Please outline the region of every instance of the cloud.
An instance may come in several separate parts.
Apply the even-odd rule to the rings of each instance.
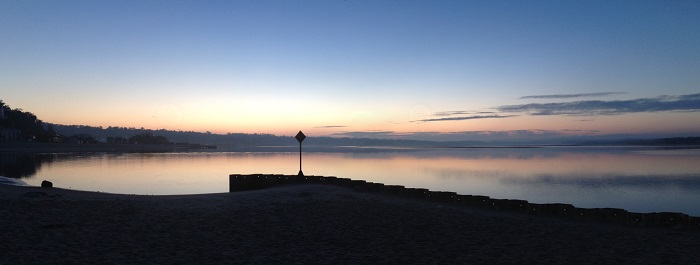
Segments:
[[[373,139],[401,138],[402,134],[397,133],[393,131],[351,131],[347,132],[339,132],[330,135],[340,137],[361,138],[375,138]]]
[[[433,115],[434,116],[445,116],[464,115],[469,115],[488,114],[493,114],[496,112],[486,111],[444,111],[442,112],[438,112]]]
[[[514,117],[518,115],[474,115],[472,116],[459,116],[453,117],[435,118],[425,119],[413,121],[414,122],[426,122],[447,121],[457,121],[464,120],[485,119],[492,119],[505,118]]]
[[[323,129],[330,128],[345,128],[348,126],[336,125],[328,125],[324,126],[317,126],[312,128],[319,128]]]
[[[590,93],[568,94],[563,94],[541,95],[533,95],[520,97],[520,99],[564,99],[569,98],[592,97],[601,97],[608,96],[612,95],[625,94],[625,92],[602,92],[598,93]]]
[[[644,98],[629,100],[603,101],[599,100],[552,103],[538,103],[514,105],[507,105],[496,107],[499,111],[507,113],[528,113],[532,115],[578,115],[582,116],[599,115],[616,115],[628,113],[651,112],[674,111],[687,111],[691,112],[700,111],[700,94],[689,94],[691,95],[669,96],[661,96],[654,98]]]

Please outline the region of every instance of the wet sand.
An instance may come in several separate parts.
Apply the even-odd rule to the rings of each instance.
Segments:
[[[700,231],[640,228],[493,211],[358,191],[328,185],[306,185],[279,187],[262,190],[231,193],[169,196],[139,196],[0,185],[0,264],[424,264],[700,264]]]

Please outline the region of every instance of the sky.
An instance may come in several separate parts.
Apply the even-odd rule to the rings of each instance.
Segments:
[[[12,107],[30,111],[46,122],[70,125],[112,126],[222,133],[265,133],[294,136],[300,129],[308,136],[361,137],[433,140],[528,139],[567,136],[637,135],[642,136],[700,136],[700,1],[366,1],[354,0],[332,1],[26,1],[0,0],[0,99]]]

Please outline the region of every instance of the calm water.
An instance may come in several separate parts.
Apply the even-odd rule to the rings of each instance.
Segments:
[[[635,147],[596,148],[592,147],[547,147],[541,148],[465,149],[419,149],[397,150],[357,149],[341,152],[304,152],[303,170],[306,175],[335,176],[389,184],[456,192],[462,194],[485,195],[495,198],[521,199],[541,203],[570,203],[580,207],[615,207],[637,212],[671,211],[700,216],[700,149],[673,150]],[[253,173],[297,174],[299,167],[299,156],[293,149],[288,152],[240,152],[125,154],[47,154],[29,158],[25,155],[1,154],[3,168],[0,174],[20,179],[30,185],[39,185],[43,179],[52,181],[55,186],[84,190],[134,194],[183,194],[228,192],[228,174],[237,173],[245,174]],[[10,169],[13,164],[22,165],[23,169]]]

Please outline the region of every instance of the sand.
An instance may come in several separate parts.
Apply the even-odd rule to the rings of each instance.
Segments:
[[[0,185],[0,264],[330,264],[700,264],[700,232],[630,227],[512,213],[506,213],[357,191],[341,187],[317,185],[299,185],[233,193],[167,196],[136,196],[74,191],[55,188],[48,189]]]

